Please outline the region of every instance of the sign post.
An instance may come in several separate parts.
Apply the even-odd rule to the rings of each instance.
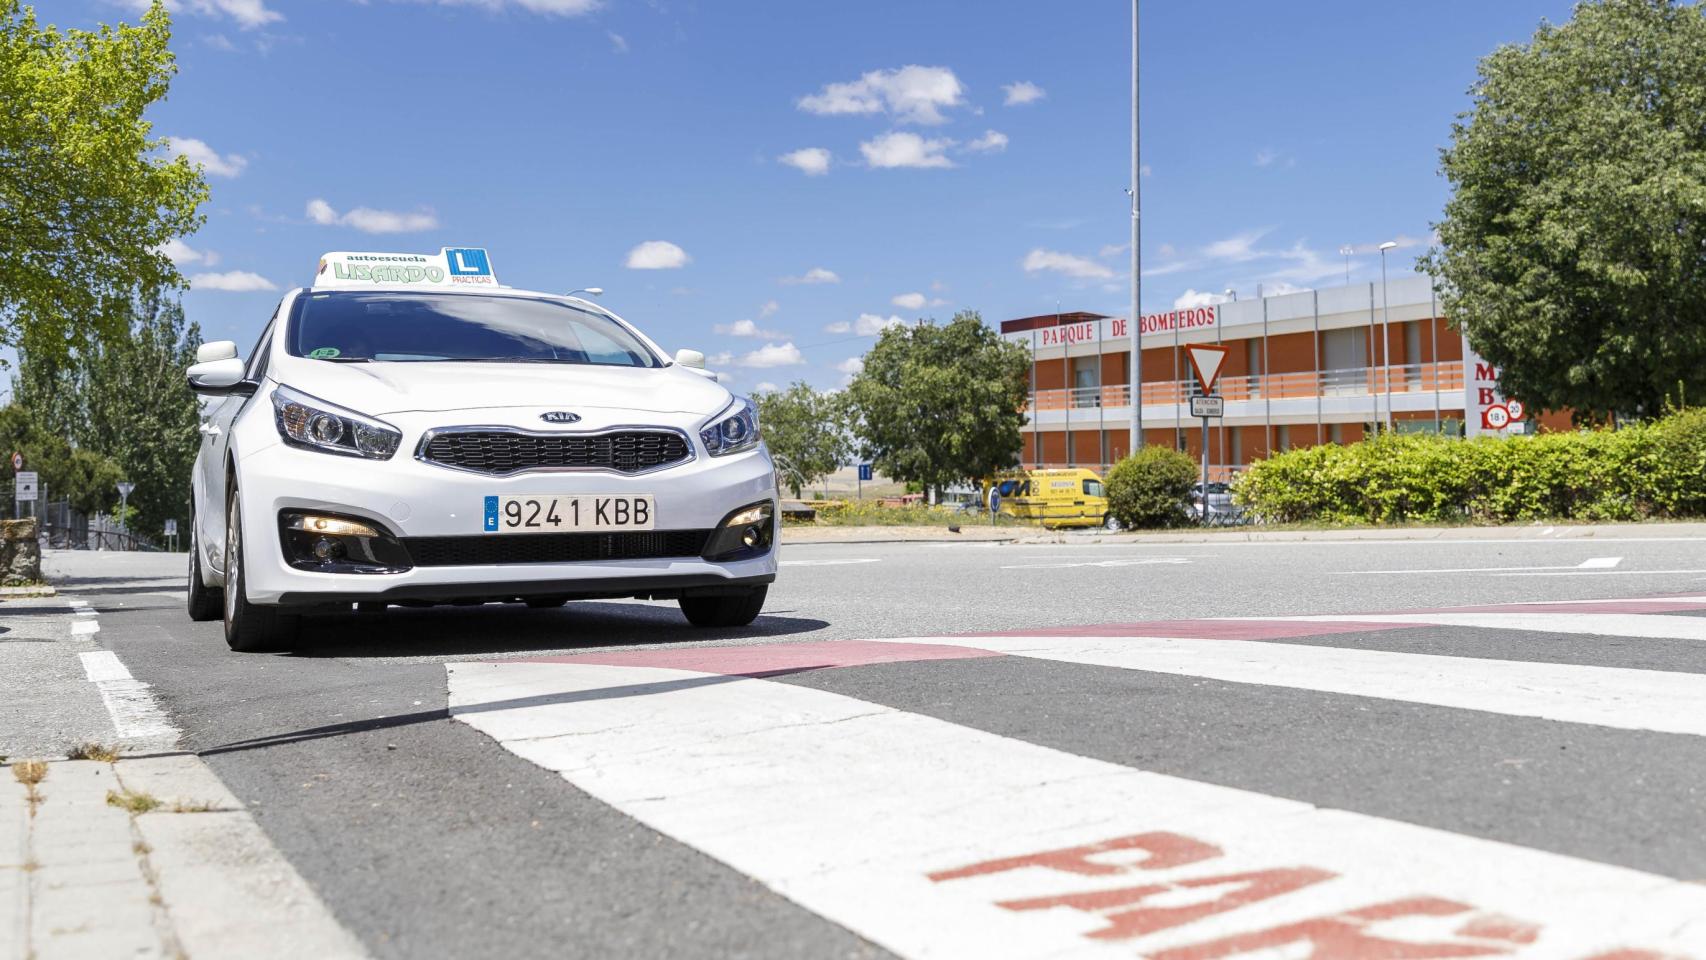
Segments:
[[[1208,518],[1209,486],[1209,420],[1224,417],[1224,398],[1213,394],[1213,389],[1230,349],[1224,346],[1204,343],[1187,345],[1185,349],[1194,373],[1204,395],[1190,398],[1191,416],[1202,418],[1201,463],[1201,521],[1206,525]]]
[[[117,489],[121,496],[121,509],[120,516],[121,532],[128,532],[127,523],[127,505],[128,497],[135,487],[134,482],[122,481],[117,484]]]

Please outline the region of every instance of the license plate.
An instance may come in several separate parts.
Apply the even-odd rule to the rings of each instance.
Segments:
[[[655,513],[652,495],[516,495],[512,496],[487,496],[484,500],[484,531],[492,533],[536,533],[613,530],[649,530],[654,528]]]

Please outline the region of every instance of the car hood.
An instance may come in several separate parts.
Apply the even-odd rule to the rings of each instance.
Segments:
[[[425,362],[336,363],[287,356],[268,372],[271,378],[322,399],[373,416],[411,412],[436,412],[512,407],[542,407],[572,411],[581,408],[612,409],[711,416],[725,409],[733,399],[729,391],[706,377],[682,367],[635,368],[565,364]]]

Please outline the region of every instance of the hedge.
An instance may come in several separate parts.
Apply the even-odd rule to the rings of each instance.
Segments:
[[[1385,434],[1350,445],[1327,444],[1284,452],[1253,464],[1234,486],[1234,497],[1254,519],[1269,522],[1380,523],[1427,522],[1512,522],[1538,520],[1614,521],[1706,516],[1706,410],[1695,409],[1616,429],[1463,440],[1428,434]]]
[[[1185,507],[1193,486],[1198,481],[1198,469],[1192,457],[1164,446],[1147,445],[1138,452],[1116,463],[1105,476],[1105,488],[1109,503],[1108,512],[1125,528],[1144,528],[1178,526],[1190,519]]]

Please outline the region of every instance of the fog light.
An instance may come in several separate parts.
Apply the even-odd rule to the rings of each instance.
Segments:
[[[338,518],[308,514],[290,516],[287,522],[287,528],[321,535],[325,537],[355,536],[360,537],[376,537],[381,534],[368,524]]]
[[[756,547],[759,543],[762,535],[759,529],[754,527],[748,527],[744,533],[742,539],[743,543],[749,548]]]
[[[706,559],[716,561],[736,560],[761,555],[771,548],[774,536],[774,513],[772,504],[768,501],[737,509],[724,518],[709,540],[702,555]]]
[[[316,559],[325,560],[332,558],[338,553],[338,545],[324,536],[315,541],[311,549]]]

